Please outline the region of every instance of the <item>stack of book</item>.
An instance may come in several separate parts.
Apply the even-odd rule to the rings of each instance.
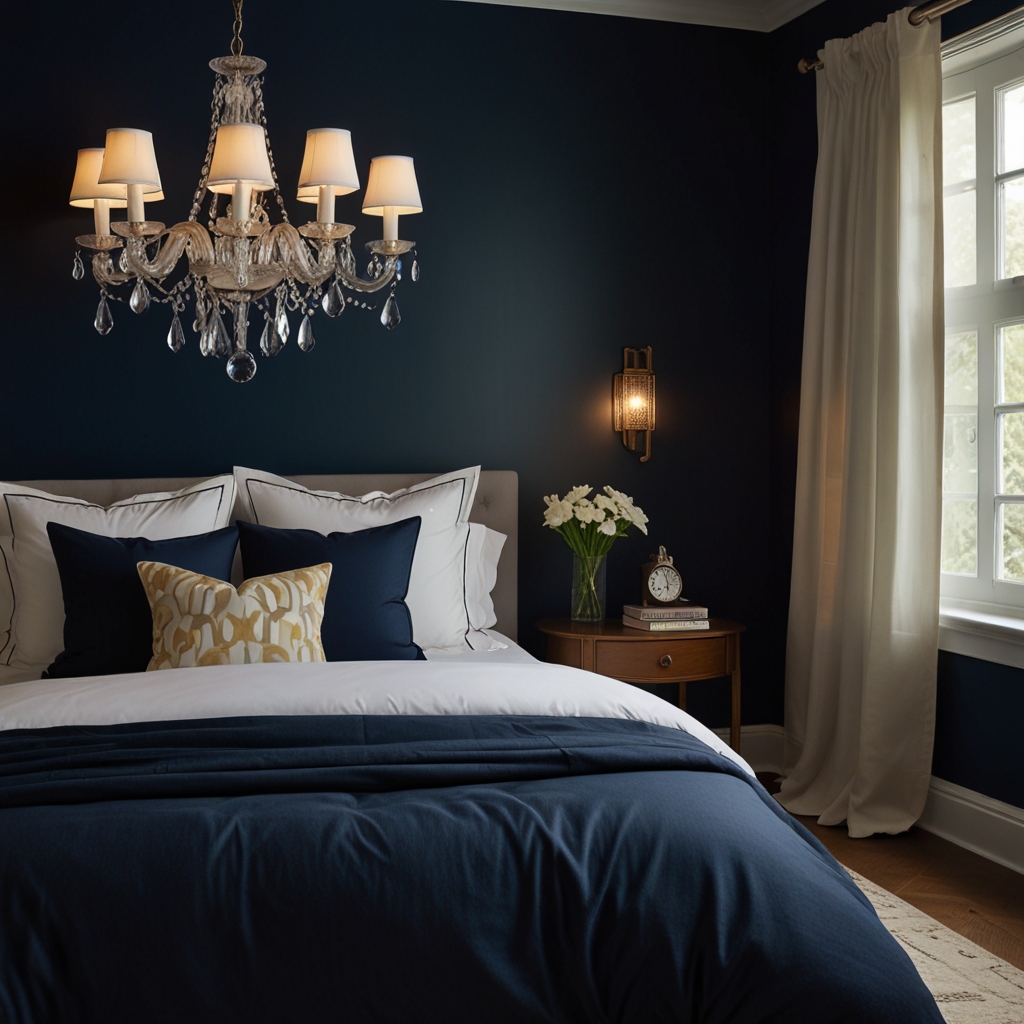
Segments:
[[[660,606],[626,605],[623,610],[623,625],[635,629],[653,632],[675,632],[705,630],[709,629],[708,609],[688,603],[678,605]]]

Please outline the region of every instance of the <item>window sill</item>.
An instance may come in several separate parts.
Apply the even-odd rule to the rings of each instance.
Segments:
[[[1024,669],[1024,609],[1020,609],[941,598],[939,620],[939,649],[987,661]]]

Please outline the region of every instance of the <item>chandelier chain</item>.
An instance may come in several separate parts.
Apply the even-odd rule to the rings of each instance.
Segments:
[[[259,123],[263,126],[266,139],[267,153],[273,181],[275,197],[284,222],[290,223],[289,216],[280,189],[276,167],[269,136],[262,91],[262,81],[259,77],[253,81],[253,91],[255,99],[254,107]]]
[[[192,221],[198,220],[201,210],[202,199],[205,191],[214,150],[219,122],[219,112],[222,101],[224,85],[218,76],[214,89],[213,98],[211,104],[211,126],[206,155],[202,166],[200,180],[196,190],[188,219]]]
[[[243,52],[243,43],[241,37],[242,23],[242,8],[243,0],[232,0],[234,12],[233,37],[231,45],[231,54],[234,56],[240,56]]]

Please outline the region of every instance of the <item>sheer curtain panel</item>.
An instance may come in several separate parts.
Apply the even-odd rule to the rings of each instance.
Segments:
[[[846,823],[851,837],[905,831],[921,815],[929,786],[936,685],[940,529],[943,322],[940,27],[938,21],[912,27],[906,9],[848,39],[828,41],[823,51],[824,70],[817,73],[819,152],[814,195],[804,334],[794,548],[786,675],[786,776],[779,799],[793,813],[817,816],[822,825]]]

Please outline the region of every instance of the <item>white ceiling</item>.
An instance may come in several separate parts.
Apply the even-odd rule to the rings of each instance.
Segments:
[[[620,16],[770,32],[818,4],[823,0],[470,0],[470,2],[483,2]]]

